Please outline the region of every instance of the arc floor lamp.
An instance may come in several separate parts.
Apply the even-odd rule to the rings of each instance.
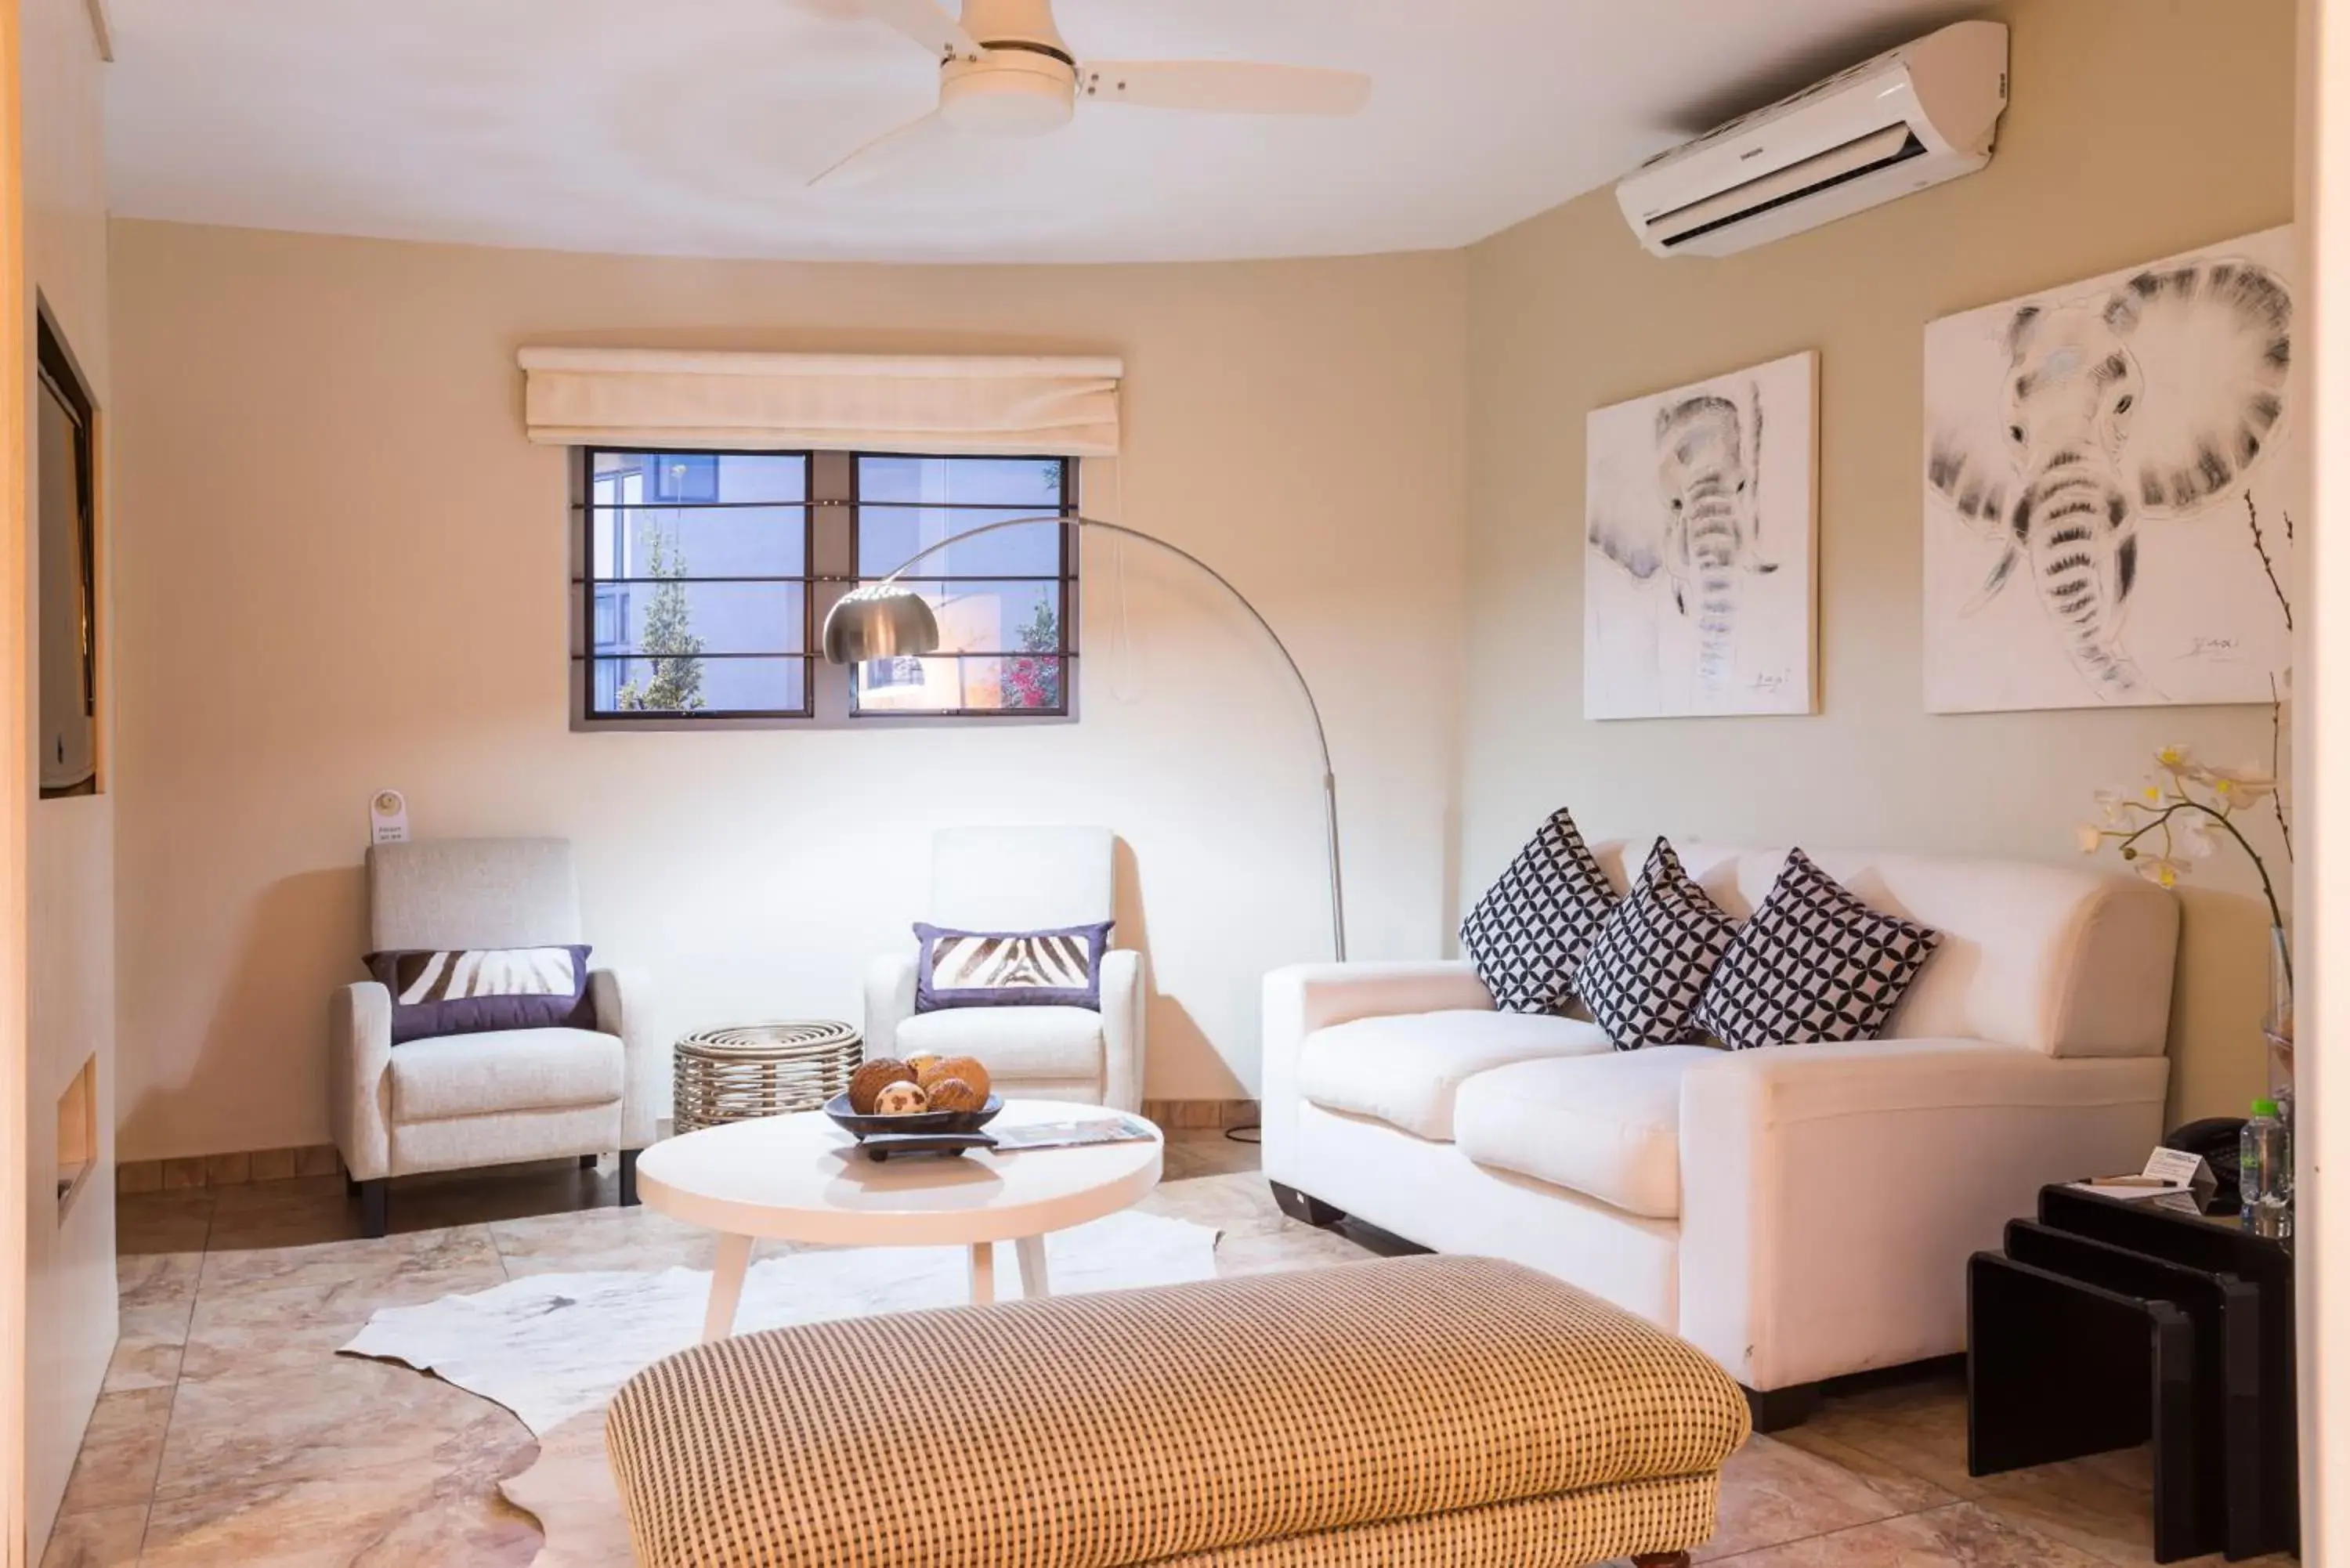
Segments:
[[[1222,574],[1187,550],[1162,538],[1126,525],[1091,518],[1055,515],[996,520],[949,535],[917,551],[880,582],[851,591],[836,602],[827,616],[823,635],[824,656],[833,664],[852,664],[889,658],[937,652],[941,639],[936,617],[921,596],[900,581],[911,566],[951,545],[1006,528],[1049,524],[1105,532],[1153,545],[1185,561],[1215,581],[1254,619],[1275,648],[1305,700],[1321,759],[1333,948],[1336,958],[1343,962],[1347,955],[1340,848],[1334,776],[1326,731],[1314,694],[1294,656],[1260,610]]]

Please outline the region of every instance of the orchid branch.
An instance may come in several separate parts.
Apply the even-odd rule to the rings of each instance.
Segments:
[[[2162,860],[2170,861],[2174,851],[2173,819],[2184,813],[2194,813],[2216,824],[2242,848],[2257,873],[2273,925],[2281,929],[2286,924],[2279,896],[2262,857],[2233,822],[2228,809],[2216,808],[2180,794],[2158,807],[2133,801],[2121,804],[2149,815],[2148,820],[2132,828],[2099,830],[2099,837],[2115,839],[2126,860],[2137,858],[2139,841],[2158,831],[2162,839]],[[2286,979],[2292,981],[2290,950],[2284,954]]]
[[[2256,809],[2261,796],[2279,794],[2277,763],[2282,763],[2282,712],[2272,726],[2271,767],[2221,769],[2198,762],[2185,746],[2164,746],[2155,755],[2157,774],[2133,792],[2099,791],[2096,797],[2103,814],[2102,824],[2084,824],[2076,834],[2081,851],[2092,854],[2111,842],[2143,877],[2167,888],[2175,887],[2192,863],[2213,853],[2212,826],[2234,842],[2252,865],[2275,929],[2286,926],[2282,899],[2264,858],[2234,818],[2239,807]],[[2278,821],[2290,859],[2289,818],[2279,804]],[[2289,952],[2283,957],[2283,979],[2292,982],[2292,961]]]

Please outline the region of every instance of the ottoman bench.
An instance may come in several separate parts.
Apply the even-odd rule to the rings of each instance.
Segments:
[[[612,1401],[606,1438],[637,1556],[652,1568],[1050,1568],[1463,1565],[1478,1568],[1567,1568],[1627,1555],[1647,1564],[1676,1563],[1713,1532],[1721,1467],[1751,1430],[1742,1392],[1707,1355],[1546,1275],[1488,1259],[1427,1257],[1168,1287],[847,1320],[746,1334],[673,1355],[633,1377]]]

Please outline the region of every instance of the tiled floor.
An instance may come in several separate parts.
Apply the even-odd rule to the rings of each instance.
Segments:
[[[120,1200],[123,1335],[45,1562],[50,1568],[235,1564],[242,1568],[338,1568],[345,1564],[528,1564],[541,1542],[535,1521],[499,1497],[495,1482],[531,1465],[536,1443],[503,1408],[412,1370],[333,1355],[379,1305],[416,1303],[538,1272],[708,1264],[709,1238],[645,1210],[614,1209],[610,1163],[594,1174],[566,1167],[400,1184],[390,1239],[361,1241],[338,1177],[143,1194]],[[2118,1455],[1975,1481],[1965,1475],[1961,1391],[1950,1377],[1925,1377],[1840,1396],[1805,1427],[1752,1441],[1727,1469],[1719,1534],[1697,1556],[1751,1568],[2085,1568],[2151,1563],[2143,1455]],[[1178,1136],[1150,1209],[1222,1227],[1221,1268],[1232,1273],[1355,1261],[1394,1245],[1375,1235],[1315,1231],[1283,1219],[1255,1175],[1253,1150],[1209,1133]]]

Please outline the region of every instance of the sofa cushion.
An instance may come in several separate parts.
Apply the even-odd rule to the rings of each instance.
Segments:
[[[1615,892],[1567,812],[1556,809],[1462,921],[1460,933],[1463,950],[1502,1011],[1562,1012],[1569,1001],[1575,970],[1616,901]]]
[[[1719,1049],[1697,1045],[1660,1045],[1632,1052],[1525,1062],[1481,1074],[1461,1085],[1455,1100],[1454,1139],[1461,1154],[1473,1161],[1576,1191],[1641,1217],[1674,1220],[1680,1211],[1679,1117],[1682,1075],[1692,1066],[1722,1057]]]
[[[1497,1012],[1480,1010],[1369,1017],[1315,1031],[1302,1044],[1297,1068],[1297,1090],[1305,1099],[1326,1109],[1373,1117],[1425,1138],[1441,1141],[1452,1138],[1454,1092],[1470,1077],[1517,1062],[1609,1052],[1607,1038],[1591,1023],[1547,1014]]]
[[[1585,957],[1575,982],[1577,992],[1611,1041],[1621,1049],[1692,1042],[1700,1036],[1695,1020],[1696,1009],[1712,971],[1736,933],[1733,923],[1685,871],[1670,843],[1659,839],[1629,896],[1617,904]]]
[[[400,1044],[391,1050],[392,1116],[396,1122],[410,1123],[515,1111],[604,1104],[623,1097],[624,1051],[619,1036],[573,1028],[538,1028],[421,1039]]]
[[[976,1056],[996,1079],[1099,1079],[1103,1067],[1103,1023],[1100,1012],[1072,1006],[994,1006],[948,1009],[916,1014],[897,1026],[894,1053],[901,1056],[922,1054]]]
[[[1940,940],[1932,929],[1872,909],[1794,847],[1769,894],[1736,936],[1714,971],[1697,1011],[1699,1025],[1735,1050],[1776,1044],[1877,1040]]]

